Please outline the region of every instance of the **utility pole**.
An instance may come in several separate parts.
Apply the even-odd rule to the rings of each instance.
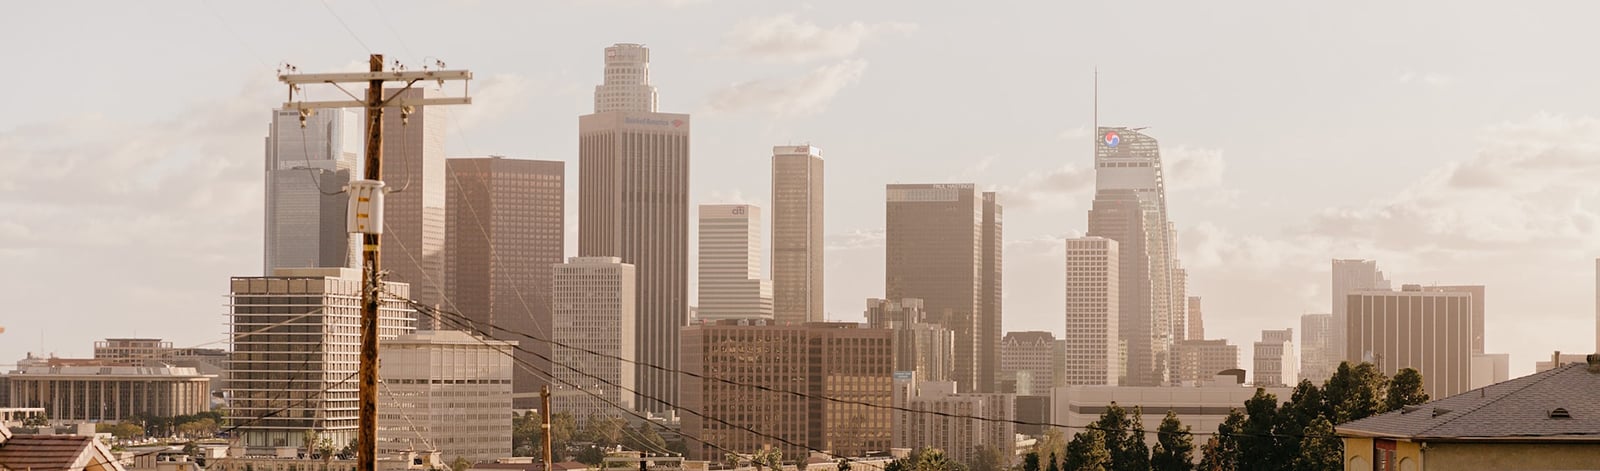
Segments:
[[[552,414],[551,407],[551,395],[548,384],[541,387],[541,393],[542,403],[541,407],[542,425],[542,438],[544,471],[553,471],[553,456],[551,430],[552,432],[551,419]]]
[[[384,191],[382,164],[383,137],[382,132],[384,107],[399,107],[404,125],[415,108],[428,105],[471,104],[464,84],[471,79],[471,73],[465,70],[427,70],[409,72],[399,68],[385,72],[383,54],[372,54],[369,58],[369,71],[364,73],[298,74],[279,74],[279,80],[289,85],[289,101],[284,103],[284,109],[299,109],[303,127],[306,119],[318,108],[345,108],[360,107],[365,109],[368,135],[365,151],[365,180],[351,181],[348,190],[351,202],[348,217],[349,232],[363,234],[363,282],[360,327],[359,410],[356,471],[376,471],[379,315],[382,296],[382,272],[380,268],[380,253]],[[446,80],[463,81],[463,97],[407,99],[400,96],[418,82],[435,81],[442,87]],[[331,84],[353,100],[310,102],[294,100],[304,84]],[[358,99],[340,85],[340,83],[367,83],[365,100]],[[384,87],[386,81],[405,82],[405,86],[386,99]],[[435,62],[442,69],[443,62]]]

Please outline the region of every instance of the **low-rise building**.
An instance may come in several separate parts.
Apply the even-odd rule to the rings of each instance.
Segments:
[[[1233,409],[1242,409],[1245,402],[1253,396],[1258,388],[1239,386],[1234,376],[1217,377],[1199,386],[1171,387],[1095,386],[1072,386],[1056,388],[1052,405],[1053,423],[1080,429],[1095,422],[1114,403],[1131,412],[1136,407],[1140,408],[1147,433],[1147,443],[1156,443],[1156,426],[1168,411],[1174,412],[1182,423],[1196,432],[1215,431]],[[1274,394],[1280,401],[1287,400],[1293,392],[1291,388],[1263,388],[1267,393]]]
[[[1357,470],[1566,470],[1593,470],[1600,461],[1600,401],[1596,401],[1596,391],[1600,391],[1600,356],[1588,356],[1586,363],[1569,363],[1556,368],[1419,405],[1339,425],[1336,430],[1344,444],[1344,469]]]
[[[138,416],[151,417],[172,417],[210,411],[210,384],[216,377],[201,374],[195,368],[175,367],[73,366],[61,367],[29,366],[6,374],[9,402],[6,407],[43,408],[51,421],[85,421],[114,422]]]
[[[379,397],[378,435],[380,452],[390,454],[408,451],[438,451],[444,461],[452,462],[458,457],[472,462],[485,461],[512,454],[512,357],[508,354],[518,343],[478,338],[464,331],[438,330],[403,335],[381,343],[379,375],[382,380]]]
[[[1014,452],[1016,444],[1015,425],[1009,421],[1016,419],[1016,400],[1013,394],[979,393],[957,393],[956,383],[951,381],[917,381],[909,375],[895,378],[895,405],[915,412],[896,410],[894,414],[894,448],[940,448],[951,461],[962,463],[971,462],[980,446],[1000,450],[1008,456]]]
[[[0,426],[0,470],[67,471],[124,471],[124,467],[107,446],[92,436],[66,435],[13,435],[5,426]]]
[[[1215,339],[1213,340],[1186,340],[1175,342],[1172,353],[1176,376],[1169,379],[1173,384],[1184,385],[1194,385],[1210,381],[1220,372],[1238,368],[1239,360],[1239,350],[1237,346],[1229,344],[1226,339]]]

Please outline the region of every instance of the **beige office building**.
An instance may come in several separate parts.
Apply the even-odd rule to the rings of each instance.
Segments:
[[[1375,363],[1384,374],[1392,376],[1401,368],[1414,368],[1421,373],[1426,391],[1432,397],[1448,397],[1467,391],[1470,386],[1472,336],[1473,294],[1465,291],[1426,290],[1417,285],[1404,285],[1401,291],[1355,291],[1347,296],[1347,343],[1345,360],[1355,363],[1364,361]]]
[[[361,271],[347,268],[312,268],[308,269],[279,269],[270,277],[234,277],[230,280],[229,329],[233,335],[229,368],[227,417],[238,427],[235,435],[246,449],[259,450],[303,444],[304,432],[310,431],[339,444],[356,438],[358,405],[356,374],[359,368],[361,291]],[[414,331],[415,311],[407,303],[409,285],[385,281],[379,307],[379,338],[391,339]]]
[[[23,408],[42,408],[46,417],[53,421],[64,422],[94,421],[111,423],[142,417],[171,417],[210,411],[210,382],[217,378],[199,373],[195,368],[177,367],[89,366],[30,366],[11,371],[0,385],[8,389],[1,396],[8,397],[8,403],[0,403],[0,407]]]
[[[498,340],[521,341],[527,334],[547,339],[551,332],[550,293],[551,267],[564,261],[564,162],[484,157],[447,159],[447,205],[446,292],[451,304],[444,306],[479,323],[475,328]],[[514,389],[520,407],[536,407],[539,389],[550,379],[519,367],[514,373]],[[550,357],[551,349],[549,343],[525,341],[523,351],[516,352],[517,359],[543,371],[551,371]]]
[[[895,372],[914,372],[918,377],[936,381],[948,381],[954,370],[954,332],[941,325],[932,323],[928,319],[921,299],[911,298],[902,300],[868,299],[865,315],[869,327],[893,331],[895,350]]]
[[[1224,338],[1214,340],[1186,340],[1175,343],[1173,361],[1177,362],[1177,376],[1170,381],[1177,385],[1195,385],[1210,381],[1221,371],[1239,368],[1239,350],[1237,346],[1229,344]]]
[[[1123,363],[1119,347],[1120,299],[1119,250],[1117,241],[1101,237],[1087,237],[1066,240],[1065,337],[1064,372],[1060,382],[1064,385],[1119,385],[1119,371]]]
[[[1330,356],[1326,360],[1326,371],[1334,372],[1341,361],[1352,356],[1346,352],[1348,341],[1347,302],[1349,293],[1365,290],[1391,290],[1391,283],[1378,268],[1376,260],[1350,259],[1334,259],[1331,263],[1332,317],[1332,327],[1330,341]]]
[[[1297,384],[1299,363],[1295,355],[1293,339],[1293,329],[1284,329],[1280,330],[1261,330],[1261,340],[1254,343],[1253,361],[1254,365],[1253,375],[1255,387],[1282,387]]]
[[[1022,395],[1048,396],[1050,390],[1057,385],[1059,372],[1064,368],[1062,352],[1058,351],[1060,344],[1051,332],[1039,331],[1007,332],[1001,343],[1001,369],[998,376],[1001,392]]]
[[[1472,295],[1472,309],[1470,314],[1472,331],[1471,336],[1471,354],[1484,354],[1486,290],[1484,285],[1436,285],[1423,287],[1423,291],[1454,292],[1464,292]]]
[[[636,397],[623,389],[637,390],[637,373],[633,361],[636,357],[636,268],[615,257],[572,257],[567,263],[553,266],[553,339],[565,345],[554,347],[556,385],[552,386],[552,409],[570,413],[581,421],[586,421],[592,415],[624,416],[615,406],[634,408]]]
[[[446,279],[445,267],[446,211],[446,162],[444,147],[447,113],[441,109],[418,107],[404,121],[399,110],[390,109],[384,113],[383,179],[389,192],[385,195],[383,247],[381,259],[382,268],[390,273],[388,280],[410,284],[413,299],[425,305],[452,308],[444,299]],[[419,87],[404,92],[403,96],[421,98],[429,94]],[[394,95],[399,91],[390,89],[386,96]],[[423,322],[421,328],[432,327]]]
[[[888,299],[918,298],[923,300],[930,320],[954,331],[956,336],[955,370],[953,377],[963,391],[991,392],[996,388],[995,375],[999,368],[999,287],[985,280],[996,276],[1001,262],[1000,250],[999,209],[993,198],[977,192],[972,184],[892,184],[887,186],[887,206],[886,291]]]
[[[762,278],[761,210],[758,206],[746,204],[703,204],[698,207],[699,212],[698,291],[697,319],[708,320],[751,318],[771,319],[773,315],[773,296],[771,283]]]
[[[668,371],[638,366],[636,372],[640,394],[660,398],[665,402],[642,400],[637,406],[646,411],[664,411],[677,402],[679,377],[669,371],[678,365],[678,329],[688,321],[688,287],[690,115],[656,112],[655,91],[648,83],[648,49],[636,44],[619,44],[606,49],[605,83],[596,88],[596,113],[579,117],[579,255],[585,257],[620,257],[622,262],[634,265],[637,273],[635,354],[640,362],[665,367]]]
[[[1205,336],[1202,305],[1202,299],[1198,296],[1188,296],[1186,304],[1187,315],[1188,319],[1186,327],[1188,332],[1185,340],[1204,340]]]
[[[949,460],[959,463],[971,463],[982,446],[1002,451],[1002,456],[1011,456],[1016,448],[1016,425],[1008,421],[1016,419],[1016,397],[1011,394],[981,393],[958,393],[956,383],[947,381],[920,381],[908,375],[895,379],[895,405],[910,411],[896,410],[894,416],[894,447],[915,449],[936,448],[943,450]]]
[[[459,457],[472,462],[484,462],[512,455],[512,424],[507,411],[512,408],[513,370],[517,369],[510,354],[518,343],[479,338],[467,332],[455,330],[438,330],[404,335],[382,342],[380,350],[379,376],[382,380],[379,397],[378,436],[380,453],[438,451],[447,463]]]
[[[1332,353],[1331,339],[1332,335],[1332,314],[1306,314],[1301,316],[1300,345],[1300,379],[1309,380],[1320,386],[1332,376],[1333,371],[1327,368],[1330,363],[1334,363],[1329,358]]]
[[[780,449],[786,459],[808,456],[809,449],[825,450],[840,456],[863,456],[870,451],[888,451],[892,439],[891,384],[894,357],[890,330],[865,328],[853,323],[812,323],[797,325],[768,325],[768,320],[716,320],[683,328],[683,367],[689,374],[684,377],[683,408],[702,412],[707,418],[687,413],[681,420],[690,460],[720,460],[725,452],[711,443],[738,453],[751,453],[768,447]],[[802,446],[791,445],[750,432],[752,430]],[[746,385],[727,384],[717,380],[737,381]],[[808,394],[799,397],[789,391]],[[745,385],[762,386],[769,391]],[[842,401],[823,400],[824,396]]]
[[[772,277],[775,319],[780,323],[824,322],[824,162],[817,147],[802,144],[798,146],[774,146],[772,160]]]

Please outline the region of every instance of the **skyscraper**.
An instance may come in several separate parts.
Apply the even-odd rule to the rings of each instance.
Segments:
[[[551,267],[564,259],[564,162],[483,157],[447,159],[447,200],[446,293],[456,310],[473,321],[486,323],[477,327],[499,340],[518,341],[523,334],[548,338],[551,331],[550,293]],[[549,378],[533,373],[528,367],[514,370],[514,389],[519,407],[536,407],[539,388],[548,384]],[[522,342],[524,349],[515,353],[517,359],[544,371],[553,371],[548,360],[552,355],[549,342]]]
[[[1470,386],[1472,319],[1474,297],[1469,292],[1451,291],[1428,291],[1417,285],[1404,285],[1401,291],[1375,290],[1356,291],[1348,294],[1346,305],[1348,310],[1346,360],[1353,363],[1365,361],[1374,363],[1386,375],[1392,376],[1401,368],[1415,368],[1421,373],[1425,389],[1431,396],[1448,397],[1467,391]]]
[[[1188,296],[1186,304],[1187,316],[1188,321],[1186,326],[1187,330],[1186,340],[1204,340],[1205,338],[1201,297],[1197,296]]]
[[[635,365],[619,359],[635,360],[636,318],[636,268],[615,257],[572,257],[567,263],[551,266],[553,289],[553,339],[567,346],[554,348],[554,360],[558,366],[552,371],[559,383],[553,386],[552,408],[570,412],[581,421],[594,414],[617,415],[606,401],[626,407],[634,406],[635,396],[617,387],[637,389]],[[603,378],[605,382],[583,375],[579,371]],[[589,354],[582,350],[598,352],[604,355]],[[587,392],[571,387],[592,388]]]
[[[1062,385],[1119,385],[1118,373],[1121,363],[1118,338],[1120,315],[1120,265],[1117,241],[1101,237],[1085,237],[1066,240],[1065,371]]]
[[[930,323],[921,299],[888,300],[872,298],[867,300],[865,315],[869,328],[893,330],[895,367],[896,372],[913,372],[917,378],[927,378],[934,381],[948,381],[954,370],[954,333],[942,325]]]
[[[1352,356],[1346,352],[1348,327],[1346,302],[1349,293],[1362,290],[1389,290],[1391,285],[1378,268],[1375,260],[1345,259],[1333,259],[1332,264],[1332,320],[1333,326],[1330,339],[1331,355],[1328,359],[1327,371],[1334,372],[1340,362]]]
[[[824,164],[818,148],[808,145],[798,146],[774,146],[772,161],[772,276],[775,318],[779,323],[824,322]]]
[[[412,286],[413,298],[422,304],[460,311],[444,299],[445,283],[446,191],[444,146],[445,114],[423,107],[417,109],[407,118],[392,110],[384,114],[383,179],[386,185],[383,244],[381,263],[384,270],[389,271],[391,280],[408,283]],[[386,90],[386,97],[401,93],[405,97],[421,99],[427,95],[422,88],[415,88],[402,92]]]
[[[977,392],[998,392],[998,380],[996,375],[1002,368],[1001,360],[1003,285],[1002,281],[1004,244],[1003,235],[1003,207],[998,201],[996,192],[982,192],[983,209],[981,225],[982,237],[981,251],[982,255],[980,305],[977,336],[978,360]]]
[[[436,450],[449,459],[461,457],[473,462],[491,461],[512,453],[512,425],[510,421],[483,419],[503,416],[512,406],[512,371],[520,369],[506,353],[519,343],[478,338],[467,332],[456,330],[437,330],[405,335],[381,343],[379,373],[383,381],[379,398],[378,439],[380,453]]]
[[[1293,329],[1261,330],[1261,340],[1254,343],[1254,385],[1258,387],[1282,387],[1298,382],[1298,361],[1295,357],[1293,339]]]
[[[1472,354],[1484,354],[1486,289],[1484,285],[1439,285],[1423,287],[1424,291],[1449,292],[1465,292],[1472,296],[1472,310],[1470,314],[1472,327],[1471,340]]]
[[[634,345],[639,363],[668,368],[668,372],[641,365],[635,369],[640,393],[662,401],[644,400],[637,405],[646,411],[664,411],[677,402],[678,376],[669,372],[678,364],[678,329],[688,322],[688,210],[690,116],[685,114],[656,113],[654,88],[648,85],[648,51],[641,45],[619,44],[606,49],[606,79],[596,90],[596,113],[579,117],[579,255],[620,257],[622,262],[635,265],[638,277],[636,335]]]
[[[345,217],[349,198],[342,191],[354,174],[359,180],[362,167],[361,123],[355,110],[325,110],[307,117],[304,127],[300,123],[300,113],[296,110],[275,110],[266,140],[265,189],[264,273],[271,274],[276,268],[359,267],[359,237],[347,232]]]
[[[1136,129],[1101,127],[1098,131],[1095,147],[1096,193],[1089,215],[1087,235],[1103,237],[1119,242],[1120,310],[1119,339],[1127,345],[1126,367],[1128,376],[1125,385],[1154,386],[1164,383],[1169,375],[1166,363],[1174,333],[1173,290],[1172,278],[1174,265],[1171,248],[1171,230],[1168,222],[1161,160],[1157,141]]]
[[[752,318],[772,319],[773,315],[772,285],[761,277],[761,212],[758,206],[746,204],[701,204],[699,208],[698,294],[699,300],[697,318],[704,320]]]
[[[992,378],[992,372],[981,376],[979,370],[993,355],[997,368],[998,351],[980,352],[979,347],[988,343],[981,338],[988,330],[985,309],[985,278],[990,276],[985,266],[986,252],[984,219],[987,203],[971,184],[892,184],[887,186],[886,236],[886,291],[888,299],[920,298],[931,320],[955,332],[955,371],[952,377],[964,391],[990,392],[996,385],[982,382],[984,377]]]
[[[1206,340],[1191,339],[1174,343],[1174,357],[1177,364],[1177,376],[1171,379],[1174,384],[1189,385],[1210,381],[1222,371],[1239,368],[1239,350],[1237,346],[1229,344],[1226,339]]]
[[[1057,342],[1053,334],[1045,331],[1007,332],[1001,341],[1001,367],[998,377],[1002,392],[1021,395],[1048,396],[1051,390],[1056,384],[1060,363],[1056,348]]]
[[[1300,347],[1301,354],[1300,361],[1300,378],[1312,381],[1319,386],[1330,378],[1334,372],[1327,367],[1332,363],[1329,358],[1332,348],[1330,344],[1332,327],[1332,314],[1306,314],[1301,316]]]

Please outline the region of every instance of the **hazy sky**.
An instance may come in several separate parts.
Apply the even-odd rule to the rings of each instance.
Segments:
[[[830,319],[859,320],[865,297],[882,296],[884,183],[971,182],[999,190],[1006,209],[1005,329],[1062,331],[1063,237],[1082,234],[1092,190],[1093,69],[1100,68],[1100,124],[1148,126],[1164,147],[1170,207],[1192,293],[1205,297],[1207,335],[1241,344],[1245,368],[1260,329],[1299,327],[1299,314],[1329,310],[1329,259],[1374,258],[1397,283],[1487,284],[1488,351],[1512,353],[1512,373],[1525,373],[1553,350],[1589,352],[1595,348],[1595,258],[1600,249],[1600,67],[1591,59],[1600,5],[1592,2],[1341,2],[1319,10],[1291,2],[1024,2],[617,0],[526,2],[336,0],[267,2],[40,2],[9,4],[0,19],[5,74],[0,117],[0,300],[0,364],[39,350],[86,357],[95,338],[160,335],[184,347],[222,339],[228,276],[260,274],[263,150],[271,110],[286,94],[273,75],[280,60],[314,72],[364,67],[367,48],[419,67],[428,56],[474,72],[474,105],[453,110],[447,146],[452,157],[489,154],[569,161],[569,254],[576,226],[576,115],[590,112],[602,69],[602,48],[617,41],[649,44],[662,111],[694,113],[692,202],[768,202],[770,146],[809,142],[822,148],[827,162],[827,305]]]

